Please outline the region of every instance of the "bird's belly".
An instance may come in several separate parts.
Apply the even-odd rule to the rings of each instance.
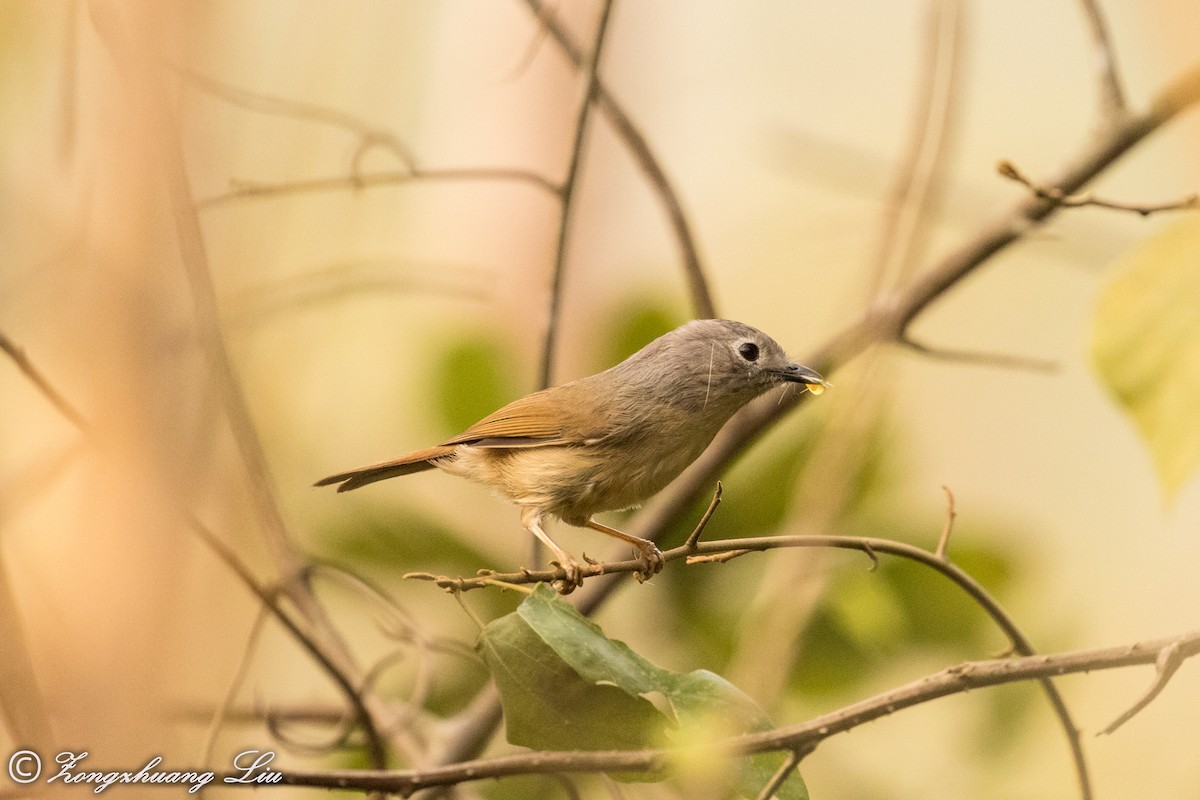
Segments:
[[[662,489],[698,456],[707,441],[697,447],[654,448],[649,446],[615,452],[602,444],[514,449],[459,447],[454,458],[437,462],[443,470],[488,486],[518,505],[535,507],[544,513],[556,516],[571,524],[580,525],[594,514],[636,506]]]

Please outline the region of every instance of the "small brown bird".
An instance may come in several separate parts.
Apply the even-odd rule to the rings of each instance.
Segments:
[[[317,486],[337,484],[340,493],[377,481],[434,468],[487,485],[520,507],[522,524],[551,549],[565,577],[555,585],[565,595],[581,583],[582,567],[543,530],[543,517],[556,517],[573,526],[591,528],[635,546],[646,564],[642,578],[662,569],[662,554],[653,542],[610,528],[592,519],[596,513],[633,507],[660,491],[702,453],[728,419],[750,400],[783,383],[798,383],[819,394],[827,384],[817,372],[790,361],[774,340],[752,327],[732,320],[694,320],[654,340],[621,363],[597,374],[527,395],[510,403],[442,444],[384,462],[333,475],[316,482]]]

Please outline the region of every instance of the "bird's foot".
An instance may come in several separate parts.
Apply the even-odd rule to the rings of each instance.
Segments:
[[[556,560],[550,562],[552,566],[556,567],[563,572],[563,577],[552,581],[551,586],[561,595],[568,595],[581,585],[583,580],[583,569],[580,564],[568,555],[564,554]]]
[[[641,540],[635,544],[640,552],[640,556],[645,566],[633,574],[640,583],[645,581],[662,570],[665,564],[665,560],[661,551],[654,543],[648,540]]]

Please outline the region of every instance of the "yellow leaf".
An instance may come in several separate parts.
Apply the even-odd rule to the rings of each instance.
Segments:
[[[1152,236],[1114,265],[1114,277],[1098,298],[1091,354],[1102,380],[1135,423],[1150,452],[1165,496],[1171,500],[1200,464],[1200,217],[1190,216]]]

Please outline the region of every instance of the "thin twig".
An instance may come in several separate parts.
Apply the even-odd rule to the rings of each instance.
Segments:
[[[83,415],[54,388],[28,357],[25,352],[0,331],[0,350],[7,354],[26,378],[30,381],[57,410],[81,431],[88,431],[88,425]]]
[[[798,750],[794,750],[789,752],[785,760],[759,792],[756,800],[771,800],[776,793],[791,776],[798,766],[802,758],[808,753]],[[812,752],[810,747],[808,752]]]
[[[685,547],[694,549],[705,529],[721,502],[723,490],[722,482],[718,481],[712,498],[709,505],[690,535],[688,537],[685,543]]]
[[[927,59],[919,91],[913,130],[909,134],[909,143],[887,205],[873,272],[873,283],[869,296],[873,299],[886,288],[894,288],[905,284],[932,218],[953,136],[958,106],[956,101],[962,58],[963,4],[961,0],[933,0],[930,15],[929,45],[926,49]]]
[[[1185,635],[1118,646],[1025,657],[965,662],[802,723],[739,736],[690,748],[601,751],[544,751],[463,762],[429,769],[384,771],[371,770],[287,771],[279,785],[383,791],[408,796],[421,789],[515,776],[554,773],[612,773],[665,774],[674,763],[708,754],[743,756],[785,750],[806,754],[824,740],[897,712],[941,698],[981,688],[1079,673],[1153,663],[1164,649],[1176,647],[1182,659],[1200,655],[1200,630]]]
[[[1001,160],[997,165],[997,172],[1002,176],[1026,186],[1036,197],[1064,207],[1080,207],[1089,206],[1136,213],[1144,217],[1158,212],[1186,210],[1200,208],[1200,197],[1195,192],[1179,199],[1155,204],[1139,204],[1110,200],[1099,197],[1090,192],[1075,194],[1067,194],[1057,187],[1038,184],[1020,171],[1011,161]]]
[[[1099,0],[1079,0],[1092,41],[1094,62],[1099,86],[1101,113],[1101,124],[1105,124],[1127,113],[1126,103],[1117,65],[1115,51],[1105,19],[1099,6]]]
[[[1187,656],[1183,649],[1182,643],[1178,641],[1170,646],[1160,651],[1155,662],[1156,670],[1156,679],[1140,699],[1102,730],[1097,735],[1110,735],[1145,708],[1161,693]]]
[[[574,199],[599,81],[599,71],[614,0],[605,0],[600,10],[591,56],[583,70],[585,78],[583,95],[578,109],[569,163],[561,190],[561,205],[548,302],[547,316],[539,375],[539,388],[546,388],[551,385],[558,333],[568,245],[568,236],[575,207]]]
[[[307,647],[319,636],[320,648],[311,649],[336,682],[348,688],[365,726],[372,732],[367,753],[375,767],[386,766],[386,750],[366,707],[379,703],[376,698],[365,698],[352,687],[361,682],[362,672],[328,615],[305,581],[306,560],[292,542],[276,500],[274,487],[260,439],[223,337],[217,300],[199,215],[192,198],[178,120],[166,92],[159,65],[152,60],[145,34],[117,7],[94,1],[89,8],[93,26],[112,58],[134,101],[148,110],[138,116],[156,149],[151,155],[161,172],[174,222],[180,261],[191,290],[198,338],[212,374],[243,466],[259,527],[281,577],[281,589],[312,627],[301,640]],[[301,628],[290,627],[299,637]]]
[[[209,725],[205,738],[201,763],[205,765],[211,764],[220,730],[228,719],[233,706],[253,659],[253,653],[265,623],[271,613],[266,603],[260,605],[249,633],[239,661],[221,703],[209,717]]]
[[[337,685],[353,710],[356,718],[367,738],[367,749],[373,763],[386,763],[386,748],[373,714],[363,701],[363,695],[338,667],[336,656],[328,652],[328,645],[310,634],[280,603],[276,593],[261,586],[235,553],[193,516],[186,515],[185,520],[190,528],[241,581],[324,669]]]
[[[542,175],[527,170],[496,168],[439,168],[433,169],[385,171],[272,183],[268,182],[235,181],[229,191],[197,201],[196,207],[203,210],[241,200],[274,198],[309,193],[354,190],[403,185],[420,182],[504,182],[528,185],[556,196],[560,194],[561,188]]]
[[[223,100],[253,111],[325,124],[348,131],[359,137],[360,145],[356,152],[356,159],[365,150],[374,147],[381,147],[390,151],[407,169],[416,170],[416,163],[412,153],[401,139],[392,131],[372,124],[351,114],[322,105],[276,97],[237,87],[181,65],[173,64],[176,73],[187,83]]]
[[[947,504],[946,519],[935,550],[934,555],[938,558],[945,559],[947,548],[957,514],[956,508],[955,497],[951,489],[947,486],[943,484],[942,488],[946,496]]]
[[[598,81],[595,90],[595,100],[598,108],[606,117],[648,180],[665,211],[679,249],[695,316],[699,318],[715,318],[717,314],[694,236],[678,195],[643,133],[613,96],[602,81]],[[537,19],[554,38],[564,53],[577,69],[584,64],[584,52],[541,0],[525,0],[526,4]]]
[[[965,364],[969,364],[1007,369],[1023,370],[1046,374],[1056,372],[1059,368],[1058,363],[1047,359],[1006,354],[963,350],[954,350],[930,346],[915,340],[906,333],[896,343],[927,358]]]

